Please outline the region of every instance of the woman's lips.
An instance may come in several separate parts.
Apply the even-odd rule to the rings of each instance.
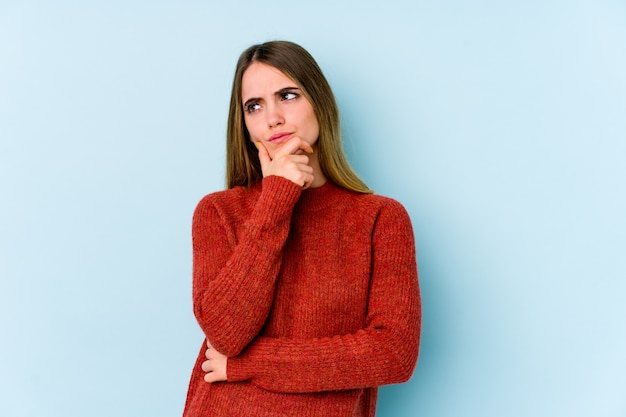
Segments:
[[[285,141],[291,137],[292,133],[286,132],[280,132],[273,135],[269,138],[269,142],[274,143],[279,143]]]

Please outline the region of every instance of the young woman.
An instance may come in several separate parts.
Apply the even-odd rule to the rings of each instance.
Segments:
[[[418,357],[421,311],[413,233],[408,213],[398,202],[373,194],[351,169],[342,150],[337,106],[328,83],[310,53],[294,43],[279,41],[252,46],[240,55],[233,82],[227,136],[227,190],[205,196],[196,207],[193,220],[193,311],[206,337],[193,370],[184,412],[184,417],[235,416],[280,416],[309,417],[375,416],[377,386],[409,380]]]

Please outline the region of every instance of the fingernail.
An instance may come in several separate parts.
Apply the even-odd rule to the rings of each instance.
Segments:
[[[258,142],[253,142],[256,148],[259,149],[259,145],[260,146]]]

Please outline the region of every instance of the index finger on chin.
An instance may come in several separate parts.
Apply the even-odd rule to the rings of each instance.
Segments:
[[[310,146],[309,144],[305,142],[298,136],[294,136],[294,137],[288,140],[277,152],[275,157],[286,155],[295,154],[301,149],[305,151],[305,152],[309,152]]]

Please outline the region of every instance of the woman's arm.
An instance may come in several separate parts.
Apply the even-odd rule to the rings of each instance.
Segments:
[[[373,261],[367,318],[364,328],[352,334],[308,340],[298,339],[257,337],[239,356],[227,358],[227,373],[229,381],[249,380],[256,385],[267,390],[281,392],[313,392],[361,388],[403,382],[409,379],[415,366],[418,354],[421,323],[421,303],[417,275],[414,239],[408,214],[399,203],[394,202],[385,207],[378,216],[373,236]]]
[[[269,312],[274,294],[275,282],[281,264],[282,250],[289,231],[292,210],[301,193],[301,187],[281,177],[271,176],[263,179],[263,190],[252,212],[237,217],[248,218],[242,226],[243,234],[235,236],[233,216],[211,196],[205,197],[199,204],[194,214],[192,226],[193,246],[193,303],[195,315],[208,340],[217,350],[230,356],[238,354],[258,334]]]
[[[261,143],[257,143],[263,175],[261,196],[247,219],[243,227],[244,233],[236,238],[226,227],[233,227],[231,213],[220,212],[210,199],[203,200],[196,209],[192,226],[194,259],[193,282],[193,301],[196,318],[211,344],[219,351],[229,356],[236,355],[257,335],[266,319],[273,300],[275,281],[281,264],[282,250],[289,231],[292,210],[303,190],[312,184],[313,178],[308,156],[299,154],[301,150],[309,153],[313,152],[311,146],[298,137],[293,137],[278,150],[272,160],[267,150]]]

